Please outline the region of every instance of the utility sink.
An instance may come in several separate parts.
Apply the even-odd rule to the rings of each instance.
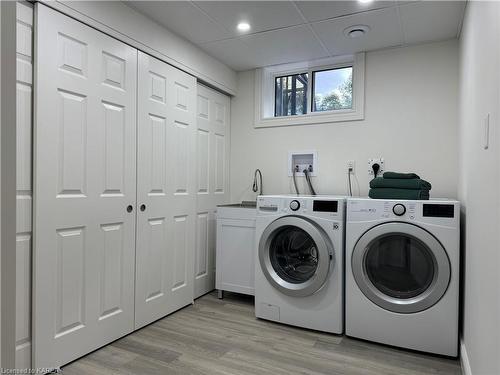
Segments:
[[[256,201],[244,201],[240,203],[230,204],[221,205],[217,206],[217,218],[223,218],[241,220],[251,220],[255,219],[257,211],[256,208]]]
[[[256,201],[242,201],[241,203],[229,204],[220,205],[217,207],[241,208],[246,208],[255,209],[256,207]]]

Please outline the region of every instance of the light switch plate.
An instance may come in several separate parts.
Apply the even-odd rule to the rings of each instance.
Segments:
[[[490,114],[488,113],[485,118],[484,121],[484,135],[483,146],[484,150],[487,150],[489,147],[489,140],[490,126],[489,121],[490,123]]]

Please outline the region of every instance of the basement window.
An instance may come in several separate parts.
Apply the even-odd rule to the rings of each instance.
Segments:
[[[364,52],[354,55],[335,57],[309,62],[286,64],[262,68],[257,70],[255,76],[255,127],[267,127],[327,123],[358,120],[364,119]]]
[[[307,113],[307,109],[308,73],[301,73],[292,75],[276,77],[275,80],[275,116],[287,116]]]

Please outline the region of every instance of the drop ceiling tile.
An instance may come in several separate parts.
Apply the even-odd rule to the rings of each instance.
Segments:
[[[403,37],[397,7],[383,9],[370,11],[350,16],[326,21],[322,21],[312,24],[313,27],[318,36],[333,55],[339,55],[372,50],[394,46],[403,45]],[[370,29],[365,35],[358,38],[349,38],[344,35],[344,29],[354,25],[367,25]]]
[[[448,39],[457,37],[457,36],[464,12],[465,2],[459,1],[426,1],[403,5],[399,8],[405,37],[407,44]]]
[[[250,34],[258,32],[302,24],[304,22],[298,11],[291,2],[287,1],[198,1],[194,3],[202,9],[215,20],[224,26],[235,36],[241,35],[236,28],[238,23],[242,21],[248,22],[251,26]]]
[[[329,56],[329,53],[321,45],[307,25],[304,25],[247,36],[241,38],[258,61],[258,67],[264,66],[285,63],[302,61],[316,59]]]
[[[375,1],[368,3],[363,3],[351,0],[352,1],[297,1],[295,2],[306,19],[310,22],[314,22],[361,12],[394,6],[397,4],[396,1]]]
[[[222,26],[213,21],[194,5],[187,1],[127,1],[126,4],[173,32],[195,43],[201,43],[231,37],[231,34]]]
[[[235,70],[240,71],[248,70],[259,66],[258,60],[258,56],[255,55],[244,42],[238,39],[225,39],[227,40],[216,41],[198,45],[209,54]]]
[[[241,71],[263,66],[318,59],[329,55],[317,40],[307,25],[302,25],[289,28],[266,32],[233,39],[212,42],[198,45],[208,53],[222,61],[237,71]]]

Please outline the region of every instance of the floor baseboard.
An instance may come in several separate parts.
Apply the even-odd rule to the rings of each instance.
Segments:
[[[472,375],[472,373],[468,356],[465,344],[461,338],[460,343],[460,360],[461,364],[462,372],[465,375]]]

